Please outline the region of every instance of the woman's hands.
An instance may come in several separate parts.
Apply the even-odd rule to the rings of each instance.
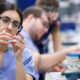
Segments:
[[[22,38],[18,38],[13,36],[13,38],[17,41],[15,42],[11,42],[13,50],[17,59],[20,58],[22,58],[22,53],[25,47],[24,38],[20,33],[18,35]]]
[[[11,34],[6,32],[5,31],[4,29],[8,28],[6,27],[2,28],[0,30],[0,52],[4,53],[4,52],[8,50],[8,40],[11,40]]]
[[[24,37],[20,33],[18,34],[20,36],[20,38],[14,36],[13,35],[5,30],[8,28],[7,26],[3,28],[0,29],[0,52],[3,52],[8,50],[8,44],[11,44],[12,45],[13,50],[17,59],[18,57],[22,57],[22,53],[25,47],[25,44],[24,44]],[[13,41],[13,40],[15,40]],[[14,42],[15,41],[15,42]]]
[[[69,48],[66,50],[68,52],[65,54],[74,53],[74,54],[79,53],[80,55],[80,45],[76,45],[74,46],[73,46]]]

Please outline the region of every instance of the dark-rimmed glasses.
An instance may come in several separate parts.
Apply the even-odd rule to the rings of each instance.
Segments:
[[[1,17],[0,15],[0,23],[7,26],[11,24],[9,23],[12,23],[12,27],[15,28],[19,29],[18,30],[17,34],[18,33],[22,30],[22,25],[19,25],[21,24],[17,21],[16,20],[12,21],[10,20],[12,19],[7,16]]]

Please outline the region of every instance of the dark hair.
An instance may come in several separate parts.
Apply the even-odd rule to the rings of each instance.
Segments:
[[[0,14],[1,14],[6,11],[9,10],[13,10],[17,11],[20,17],[21,21],[20,20],[20,25],[22,25],[23,20],[21,11],[20,10],[15,4],[10,3],[6,1],[7,2],[4,2],[0,3]],[[15,14],[14,15],[15,17]]]
[[[41,17],[41,15],[44,11],[45,13],[45,11],[38,7],[33,6],[31,7],[30,7],[24,10],[23,13],[23,20],[25,20],[28,16],[29,14],[33,14],[34,16],[34,17],[38,18],[36,17]]]
[[[58,11],[59,5],[59,0],[36,0],[36,6],[43,8],[45,7],[43,6],[51,7],[52,8],[53,6],[53,10],[55,7]],[[54,11],[55,11],[55,10],[54,9]]]

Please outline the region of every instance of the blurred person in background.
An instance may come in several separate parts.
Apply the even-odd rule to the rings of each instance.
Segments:
[[[45,53],[45,52],[44,50],[43,52],[43,47],[45,47],[46,42],[45,44],[41,43],[46,40],[50,34],[52,34],[52,38],[54,46],[54,50],[55,52],[61,50],[61,44],[60,31],[60,25],[59,14],[59,10],[58,12],[59,8],[59,0],[37,0],[36,2],[36,6],[37,6],[43,9],[48,13],[49,19],[49,24],[50,22],[49,28],[47,33],[42,36],[42,37],[38,42],[39,46],[38,44],[40,51],[42,51],[41,53]]]
[[[17,3],[23,12],[25,8],[29,7],[29,6],[35,5],[35,2],[36,0],[17,0]],[[42,50],[41,52],[43,51],[44,52],[44,51],[48,51],[48,49],[46,47],[42,48],[40,47],[41,50]],[[72,9],[69,11],[69,13],[73,13],[71,12],[72,11],[74,12],[74,7],[73,10]],[[38,4],[36,3],[39,6],[38,4],[39,4],[39,0],[37,0]],[[57,27],[58,30],[57,31],[59,31],[59,29],[60,27]],[[41,40],[38,42],[41,43]],[[50,0],[48,0],[48,4]],[[67,1],[67,0],[63,0],[63,1]],[[52,30],[54,30],[56,27],[53,29]],[[44,2],[45,0],[42,0]],[[55,0],[52,0],[52,1],[55,1]],[[43,4],[40,2],[40,4]],[[54,46],[55,46],[55,43],[54,43]],[[39,44],[39,45],[42,46],[42,44],[41,45]],[[57,49],[60,48],[57,46],[58,48]],[[43,49],[46,48],[45,50]],[[55,30],[54,32],[56,32]],[[42,41],[44,40],[42,39]],[[46,39],[45,41],[47,41]],[[60,40],[59,41],[60,42]],[[60,44],[61,45],[61,43]],[[78,1],[79,1],[79,0]],[[77,2],[77,1],[76,2]],[[45,2],[46,3],[46,2]],[[41,7],[41,6],[40,6]],[[54,11],[55,12],[55,11]],[[55,21],[54,22],[55,22]],[[60,25],[60,24],[59,24]],[[60,33],[60,32],[59,32]],[[55,33],[54,33],[55,34]],[[56,36],[55,37],[56,37]],[[56,40],[57,41],[57,40]],[[47,45],[47,44],[46,44]],[[42,79],[41,80],[42,80]]]
[[[37,71],[36,74],[36,79],[39,80],[39,72],[46,72],[53,71],[51,72],[55,71],[59,71],[64,72],[65,70],[64,68],[60,66],[59,68],[59,65],[57,70],[55,67],[56,66],[63,61],[68,54],[72,52],[79,51],[80,51],[80,46],[76,46],[69,48],[66,50],[57,51],[55,54],[45,54],[47,53],[43,54],[40,54],[38,47],[35,45],[34,41],[36,41],[40,39],[46,32],[47,34],[48,28],[48,23],[49,25],[48,17],[46,12],[40,8],[36,7],[30,7],[26,9],[25,9],[23,13],[23,31],[22,29],[21,33],[24,37],[24,41],[26,45],[27,50],[30,52],[32,51],[33,58],[35,65],[35,71]]]
[[[62,47],[61,43],[60,30],[60,21],[59,10],[58,12],[59,8],[59,0],[37,0],[36,2],[36,6],[37,6],[43,9],[48,13],[50,25],[49,26],[48,32],[43,35],[40,40],[36,42],[37,45],[41,54],[49,52],[48,51],[48,37],[51,33],[52,37],[53,45],[54,45],[53,49],[56,53],[56,51],[60,51]],[[43,80],[44,80],[44,73],[42,76],[42,73],[40,79]]]
[[[61,49],[61,45],[60,32],[60,26],[59,13],[58,11],[59,7],[59,1],[57,0],[49,0],[51,1],[47,0],[36,0],[36,6],[37,6],[43,9],[49,13],[50,25],[50,26],[48,31],[49,32],[44,35],[43,36],[38,42],[36,42],[39,46],[39,48],[41,52],[41,53],[45,53],[46,49],[45,51],[44,48],[45,46],[43,45],[47,45],[47,43],[43,44],[42,45],[42,40],[44,42],[48,41],[46,40],[51,32],[52,35],[54,44],[54,51],[62,50]],[[28,0],[24,1],[26,0],[21,1],[23,0],[17,0],[18,7],[19,6],[22,10],[23,12],[25,8],[26,10],[26,8],[35,4],[35,0],[33,1],[34,0],[26,1]]]

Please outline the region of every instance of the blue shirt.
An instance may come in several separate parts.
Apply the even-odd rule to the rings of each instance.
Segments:
[[[33,41],[28,33],[24,30],[22,30],[21,33],[24,37],[24,41],[26,45],[26,47],[27,49],[39,52],[38,48],[37,47]]]
[[[24,30],[22,30],[21,33],[24,37],[24,41],[26,45],[27,50],[32,50],[38,52],[39,52],[38,48],[37,47],[33,41],[28,33]],[[39,80],[39,72],[38,69],[35,75],[36,75],[36,80]]]
[[[8,50],[8,51],[3,54],[3,63],[1,68],[0,69],[0,80],[16,80],[16,58],[12,49],[11,45],[9,45]],[[25,73],[27,73],[33,76],[35,76],[34,69],[34,64],[32,60],[32,55],[26,51],[26,50],[25,48],[22,56],[23,57],[23,61]]]

